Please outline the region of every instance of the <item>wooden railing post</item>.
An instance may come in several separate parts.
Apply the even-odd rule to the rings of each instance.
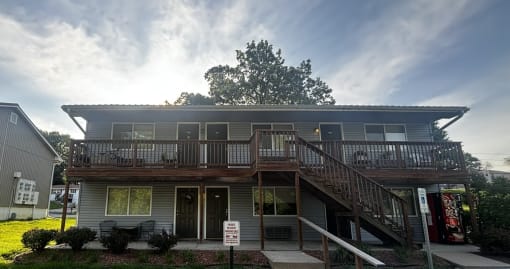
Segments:
[[[328,237],[324,235],[322,235],[321,238],[322,238],[323,256],[324,261],[325,265],[325,268],[330,268],[330,261],[329,252]]]
[[[137,157],[137,153],[138,147],[137,142],[135,139],[133,142],[133,146],[132,163],[132,167],[136,167]]]
[[[263,186],[262,178],[262,174],[259,170],[258,175],[258,184],[259,198],[258,196],[259,202],[259,219],[260,239],[260,246],[261,250],[264,250],[264,239],[265,235],[264,230],[264,208],[263,210],[264,202],[263,189],[262,184]]]
[[[74,161],[76,158],[77,153],[75,151],[75,145],[76,141],[75,140],[71,140],[70,143],[69,153],[68,158],[68,162],[67,167],[68,169],[74,166]]]
[[[408,246],[411,246],[412,244],[412,233],[410,224],[409,219],[408,212],[407,203],[402,200],[401,199],[402,209],[403,219],[405,232],[406,240]]]
[[[300,177],[298,173],[296,171],[295,176],[295,194],[296,200],[297,218],[298,216],[297,221],[298,229],[297,227],[299,245],[299,249],[303,251],[303,242],[302,223],[300,219],[300,218],[302,214],[301,193],[300,182]]]

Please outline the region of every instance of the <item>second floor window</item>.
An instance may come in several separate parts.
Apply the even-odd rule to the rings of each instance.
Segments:
[[[154,140],[154,124],[150,123],[115,123],[112,127],[112,140]],[[117,143],[111,146],[114,148],[121,149],[127,149],[131,148],[131,143]],[[150,146],[146,145],[148,147]]]
[[[262,149],[278,149],[281,147],[283,147],[286,137],[285,135],[264,135],[261,137]],[[293,130],[293,125],[289,123],[261,124],[252,124],[252,134],[254,134],[256,130],[278,130],[280,131]]]
[[[366,137],[366,141],[406,141],[406,134],[404,125],[378,125],[373,124],[373,125],[365,125]]]

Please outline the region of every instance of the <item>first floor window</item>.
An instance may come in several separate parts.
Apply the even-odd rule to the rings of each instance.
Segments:
[[[415,198],[413,188],[390,188],[391,192],[392,192],[402,198],[407,204],[408,215],[416,215]],[[386,213],[386,215],[392,215],[395,210],[396,212],[396,208],[397,205],[389,201],[385,201],[384,205],[384,209]]]
[[[294,188],[288,187],[262,187],[263,195],[263,207],[264,215],[296,215],[296,199],[295,192]],[[253,201],[254,215],[259,215],[260,210],[259,197],[259,189],[255,186],[253,189]]]
[[[139,215],[149,216],[151,213],[152,187],[109,187],[108,190],[106,215],[118,215],[122,216],[133,215]]]

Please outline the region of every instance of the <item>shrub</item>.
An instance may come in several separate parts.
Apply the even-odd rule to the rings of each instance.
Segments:
[[[113,230],[110,236],[101,236],[100,241],[103,246],[111,251],[115,254],[120,254],[124,252],[127,248],[128,242],[129,244],[130,235],[124,232]]]
[[[196,259],[194,253],[190,250],[184,250],[182,253],[182,257],[185,263],[190,264],[196,263],[195,262]]]
[[[219,251],[215,253],[215,258],[216,262],[221,263],[225,263],[226,259],[226,255],[224,251]]]
[[[82,249],[84,245],[90,241],[95,240],[96,232],[86,227],[82,228],[72,227],[66,231],[58,234],[56,239],[57,243],[67,243],[71,247],[73,251],[78,251]]]
[[[172,248],[177,244],[177,240],[176,236],[169,234],[164,230],[163,229],[161,234],[154,234],[149,238],[148,243],[149,245],[153,247],[158,248],[160,253],[164,253],[168,252],[168,250]]]
[[[480,238],[480,250],[485,253],[502,254],[510,252],[510,230],[501,228],[489,227],[483,231],[483,235]]]
[[[334,260],[340,264],[350,264],[354,262],[354,258],[353,254],[344,248],[340,246],[338,246],[335,251]]]
[[[404,246],[396,246],[394,249],[395,254],[399,262],[403,263],[407,263],[409,259],[410,256],[412,255],[413,251],[411,248]]]
[[[31,250],[39,252],[43,250],[45,250],[44,249],[48,243],[54,239],[56,235],[56,231],[55,230],[51,230],[37,229],[37,228],[28,231],[24,233],[21,240],[24,246],[31,249]]]

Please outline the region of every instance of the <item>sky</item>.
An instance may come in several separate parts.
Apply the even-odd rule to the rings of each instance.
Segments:
[[[75,138],[82,138],[80,131],[59,107],[64,104],[163,104],[165,100],[172,102],[184,91],[207,94],[208,87],[203,74],[215,65],[236,65],[235,50],[243,50],[249,41],[267,40],[276,48],[280,48],[287,65],[297,65],[305,59],[311,59],[313,76],[322,78],[332,89],[338,104],[423,105],[468,106],[471,110],[460,120],[447,129],[451,140],[463,142],[464,149],[496,169],[510,171],[510,165],[504,165],[503,158],[510,155],[510,1],[502,0],[471,1],[453,0],[436,1],[358,0],[325,1],[315,0],[189,1],[74,1],[66,0],[44,1],[16,1],[2,0],[0,4],[0,102],[17,102],[39,128],[69,133]]]

